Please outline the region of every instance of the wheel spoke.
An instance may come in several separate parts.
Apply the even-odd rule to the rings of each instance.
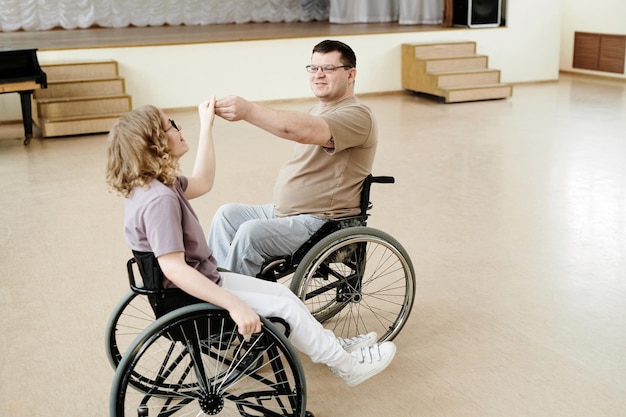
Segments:
[[[303,301],[318,320],[341,337],[351,337],[374,330],[379,334],[380,340],[390,340],[397,335],[407,319],[414,300],[415,280],[412,264],[406,252],[398,242],[386,233],[367,227],[349,227],[333,233],[320,241],[303,258],[294,275],[291,288]]]
[[[192,416],[208,414],[217,414],[228,417],[241,416],[301,416],[305,405],[303,372],[298,360],[289,343],[272,324],[264,320],[263,332],[248,342],[238,335],[227,312],[202,304],[180,308],[154,322],[129,348],[128,353],[119,364],[111,393],[112,416],[136,416],[140,408],[147,408],[149,415],[180,416]]]

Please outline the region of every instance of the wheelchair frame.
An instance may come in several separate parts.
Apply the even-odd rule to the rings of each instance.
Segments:
[[[409,255],[399,242],[387,233],[367,226],[368,212],[373,206],[370,200],[371,183],[395,183],[394,176],[373,176],[369,174],[363,182],[360,203],[360,214],[353,216],[329,220],[292,255],[276,257],[266,261],[257,277],[263,279],[280,282],[288,286],[307,306],[316,319],[335,332],[338,336],[347,338],[374,331],[378,333],[380,342],[395,338],[404,325],[411,311],[415,295],[415,274]]]
[[[167,416],[187,415],[260,416],[290,416],[297,417],[312,416],[306,409],[306,385],[303,370],[296,353],[287,339],[290,331],[288,324],[280,318],[260,318],[263,322],[262,331],[248,340],[239,334],[227,311],[192,297],[177,289],[162,289],[160,278],[162,273],[153,254],[133,251],[134,256],[126,263],[132,293],[150,299],[150,307],[157,318],[142,331],[122,353],[118,349],[114,360],[116,371],[110,396],[110,415],[117,417],[135,415],[144,417],[152,415]],[[138,266],[145,286],[138,286],[135,281],[133,267]],[[107,338],[109,343],[118,339],[109,340],[113,332]]]

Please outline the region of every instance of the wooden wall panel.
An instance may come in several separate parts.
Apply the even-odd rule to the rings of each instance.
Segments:
[[[626,57],[626,36],[577,32],[575,33],[573,67],[575,68],[617,73],[623,74]]]
[[[626,36],[621,36],[603,35],[600,39],[599,65],[600,71],[610,72],[624,74],[624,69],[626,56]]]

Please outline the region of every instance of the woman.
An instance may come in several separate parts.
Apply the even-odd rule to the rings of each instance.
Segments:
[[[350,386],[357,385],[386,368],[395,354],[396,347],[392,342],[376,343],[377,335],[373,333],[349,339],[338,339],[330,330],[324,329],[309,312],[304,304],[285,286],[238,274],[218,271],[217,264],[189,200],[204,195],[212,189],[215,176],[215,158],[212,133],[215,97],[198,105],[200,124],[199,145],[192,174],[188,178],[179,174],[179,160],[190,149],[181,132],[182,127],[154,106],[144,106],[125,115],[111,129],[108,141],[108,160],[106,180],[111,189],[125,197],[125,239],[131,250],[154,253],[164,274],[163,288],[179,287],[187,294],[226,309],[242,335],[260,332],[262,324],[258,315],[282,317],[291,327],[290,341],[296,348],[309,356],[312,361],[326,364]]]

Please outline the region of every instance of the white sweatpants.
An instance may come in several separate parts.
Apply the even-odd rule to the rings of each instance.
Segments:
[[[284,285],[230,272],[220,272],[223,288],[236,295],[262,317],[278,317],[283,319],[289,324],[291,332],[289,338],[294,347],[310,357],[313,362],[325,364],[332,367],[343,366],[351,361],[351,356],[341,346],[333,332],[324,328],[310,313],[307,308],[297,296],[288,288]]]

